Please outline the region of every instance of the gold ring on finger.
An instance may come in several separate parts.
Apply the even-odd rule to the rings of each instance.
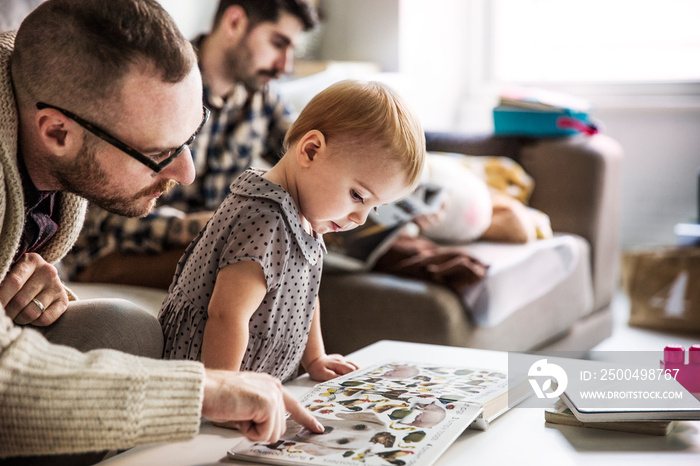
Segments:
[[[39,309],[42,314],[45,310],[45,307],[38,299],[34,298],[32,301]]]

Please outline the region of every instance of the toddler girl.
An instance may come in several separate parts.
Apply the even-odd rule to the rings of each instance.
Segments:
[[[419,179],[424,161],[425,145],[423,130],[416,117],[394,91],[381,83],[345,81],[325,89],[310,101],[285,136],[285,156],[269,171],[248,169],[231,184],[231,192],[179,261],[175,276],[159,315],[165,338],[164,358],[201,360],[209,368],[267,372],[285,381],[295,376],[300,362],[313,380],[324,381],[354,370],[356,366],[339,355],[326,355],[322,339],[317,296],[321,277],[324,233],[351,229],[364,223],[371,208],[397,200],[408,194]]]

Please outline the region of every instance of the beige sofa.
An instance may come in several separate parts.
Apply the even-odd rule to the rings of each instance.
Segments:
[[[484,282],[474,285],[470,296],[460,296],[442,286],[374,273],[354,274],[325,272],[321,289],[322,325],[328,349],[346,353],[380,339],[390,339],[490,349],[518,351],[540,349],[587,350],[611,334],[610,305],[618,278],[618,227],[622,150],[616,142],[604,135],[570,137],[555,139],[537,139],[487,136],[473,137],[456,134],[427,134],[428,150],[477,155],[505,155],[519,162],[535,181],[531,205],[549,215],[556,235],[553,239],[524,245],[475,243],[464,247],[468,252],[491,266]]]
[[[618,279],[618,228],[622,151],[617,143],[605,135],[544,139],[428,133],[428,150],[467,154],[508,156],[519,162],[536,183],[530,205],[550,215],[555,238],[524,245],[476,243],[464,246],[468,252],[490,265],[487,277],[462,296],[442,286],[411,279],[376,273],[350,273],[325,270],[320,293],[324,339],[329,352],[347,353],[382,339],[388,339],[480,348],[519,351],[538,349],[587,350],[611,334],[612,325],[610,305]],[[155,314],[164,295],[164,291],[135,287],[94,284],[68,284],[82,298],[115,296],[130,299]]]

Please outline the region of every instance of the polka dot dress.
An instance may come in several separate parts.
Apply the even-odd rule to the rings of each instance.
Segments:
[[[264,171],[248,169],[232,183],[231,192],[179,261],[175,277],[160,311],[159,320],[164,332],[164,358],[200,360],[204,330],[207,320],[207,310],[218,271],[229,264],[244,260],[253,260],[262,266],[267,284],[267,292],[262,302],[249,321],[249,340],[241,369],[269,373],[286,381],[295,375],[306,344],[319,287],[322,267],[322,255],[325,251],[323,240],[310,235],[304,230],[298,211],[290,195],[279,186],[262,178]]]

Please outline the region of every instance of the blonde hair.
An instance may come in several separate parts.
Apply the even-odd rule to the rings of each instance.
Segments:
[[[425,135],[418,118],[398,93],[385,84],[377,82],[365,82],[348,80],[336,83],[318,94],[307,104],[290,128],[285,137],[285,151],[309,131],[318,129],[324,136],[327,143],[341,139],[343,143],[352,143],[360,139],[379,146],[404,165],[408,185],[415,185],[420,178],[425,158]]]

